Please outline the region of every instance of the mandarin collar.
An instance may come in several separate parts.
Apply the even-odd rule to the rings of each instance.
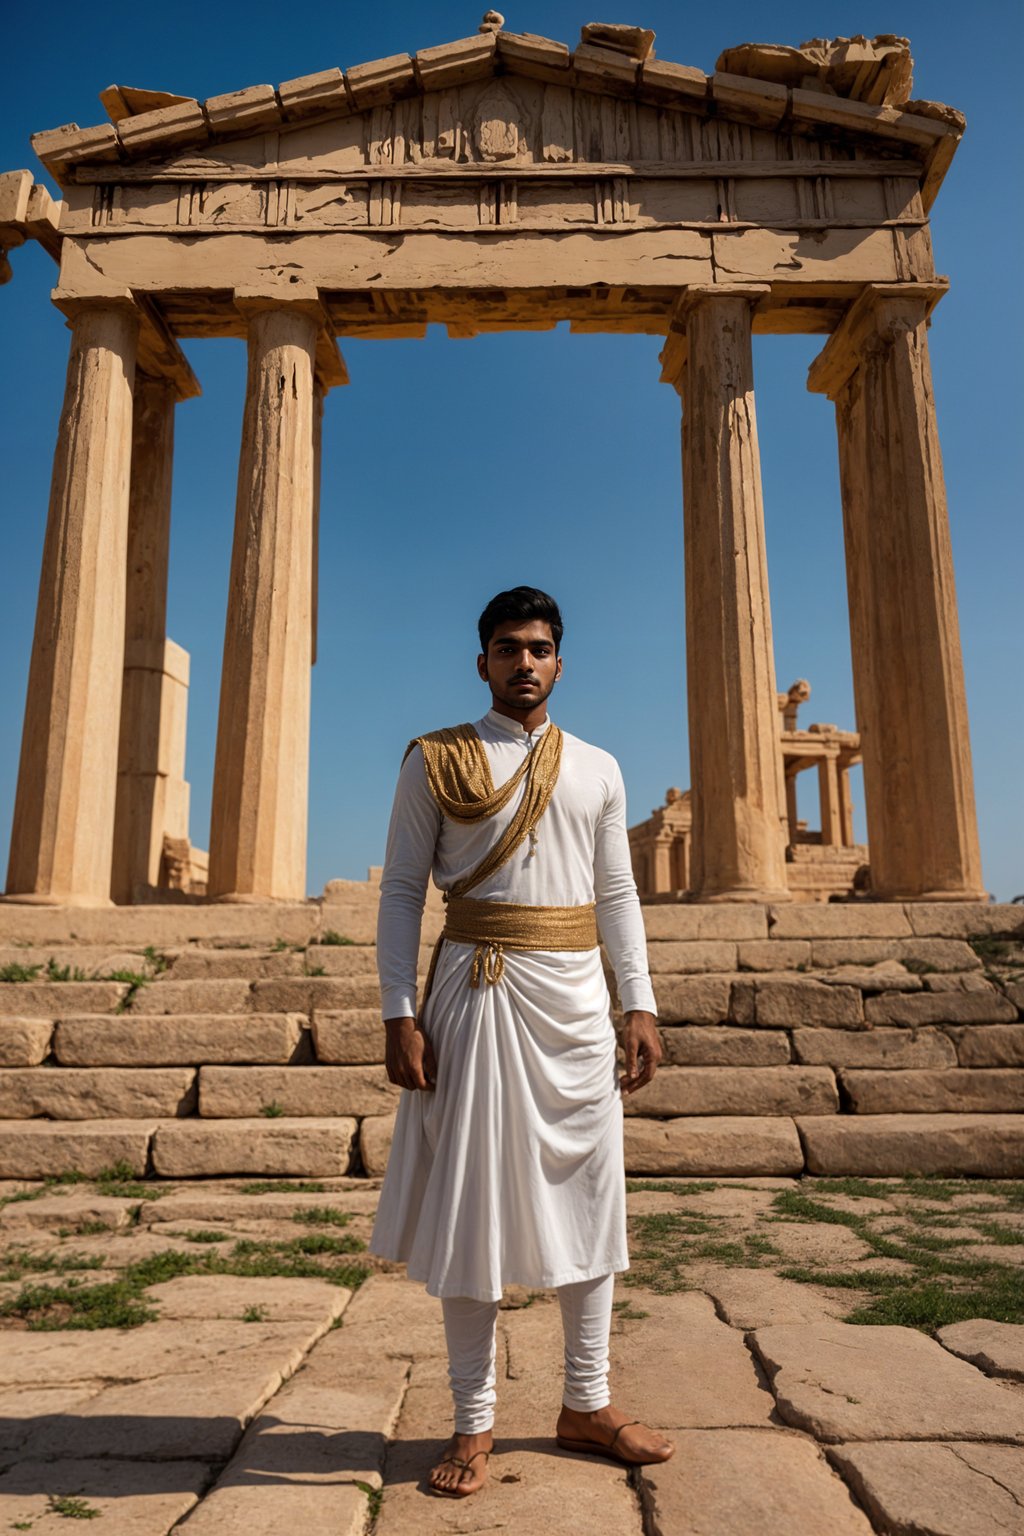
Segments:
[[[534,738],[546,731],[551,722],[549,716],[531,733],[527,732],[520,722],[502,714],[492,707],[485,715],[481,722],[508,736],[521,741]]]

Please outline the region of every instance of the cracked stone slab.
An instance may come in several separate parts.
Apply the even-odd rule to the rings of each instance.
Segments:
[[[645,1517],[644,1529],[670,1536],[752,1536],[756,1533],[827,1533],[831,1536],[871,1536],[872,1525],[853,1501],[844,1483],[828,1466],[817,1447],[802,1436],[778,1429],[723,1428],[711,1430],[683,1429],[677,1435],[677,1454],[662,1466],[644,1468],[639,1478]]]
[[[624,1311],[642,1311],[647,1315],[641,1319],[616,1318],[611,1345],[613,1398],[663,1429],[748,1425],[759,1426],[768,1422],[775,1406],[771,1394],[759,1383],[757,1369],[741,1335],[717,1317],[712,1299],[695,1290],[662,1297],[643,1291],[641,1300],[627,1289],[619,1289],[617,1299],[633,1300]]]
[[[920,1536],[1014,1536],[1024,1529],[1024,1452],[1013,1446],[969,1443],[933,1443],[870,1442],[831,1448],[829,1456],[880,1529]]]
[[[0,1458],[9,1462],[20,1454],[30,1437],[34,1421],[54,1415],[66,1415],[77,1411],[95,1395],[99,1389],[96,1385],[58,1386],[47,1387],[8,1387],[0,1390]]]
[[[169,1222],[196,1223],[217,1222],[230,1223],[271,1218],[290,1219],[294,1212],[306,1209],[327,1207],[338,1212],[356,1215],[373,1215],[379,1200],[379,1190],[325,1190],[321,1193],[271,1192],[255,1195],[183,1191],[165,1196],[158,1201],[146,1202],[140,1214],[140,1223],[146,1227]]]
[[[916,1329],[894,1326],[868,1326],[831,1321],[814,1324],[781,1324],[755,1330],[753,1337],[756,1350],[768,1373],[782,1419],[824,1441],[949,1439],[1024,1443],[1024,1397],[983,1374]]]
[[[1024,1325],[1000,1322],[987,1319],[972,1319],[938,1328],[938,1338],[946,1349],[970,1362],[988,1374],[1024,1382]]]
[[[352,1295],[350,1289],[312,1278],[295,1278],[197,1275],[181,1277],[146,1288],[146,1298],[158,1308],[162,1322],[201,1319],[240,1320],[247,1309],[257,1307],[263,1314],[261,1321],[277,1323],[308,1319],[330,1324],[343,1313]]]
[[[162,1536],[195,1505],[210,1477],[207,1467],[196,1461],[161,1461],[145,1463],[106,1459],[98,1463],[79,1458],[52,1462],[23,1462],[0,1475],[0,1529],[7,1531],[17,1527],[31,1530],[34,1536],[66,1536],[68,1518],[49,1508],[49,1496],[78,1497],[97,1512],[113,1536]]]
[[[824,1319],[840,1317],[849,1307],[849,1300],[831,1301],[817,1288],[780,1277],[767,1270],[736,1268],[723,1268],[701,1279],[702,1289],[713,1297],[726,1322],[734,1328],[752,1329],[785,1323],[814,1323]]]

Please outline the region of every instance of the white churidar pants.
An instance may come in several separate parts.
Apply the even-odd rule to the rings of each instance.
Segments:
[[[449,1376],[455,1407],[455,1431],[464,1434],[479,1433],[493,1427],[496,1398],[496,1349],[495,1336],[498,1301],[479,1301],[472,1297],[448,1296],[441,1298],[449,1359]],[[615,1275],[610,1274],[557,1287],[563,1323],[565,1354],[564,1405],[582,1412],[594,1411],[609,1404],[608,1375],[609,1363],[608,1346]]]

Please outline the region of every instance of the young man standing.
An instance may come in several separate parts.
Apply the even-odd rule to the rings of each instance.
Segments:
[[[429,733],[410,744],[400,773],[387,840],[377,939],[389,1080],[404,1087],[370,1250],[398,1262],[442,1300],[456,1432],[429,1478],[435,1492],[462,1497],[482,1487],[493,1442],[496,1313],[504,1284],[557,1289],[565,1334],[565,1391],[556,1431],[559,1445],[636,1464],[667,1460],[674,1448],[665,1438],[611,1405],[606,1378],[614,1273],[627,1268],[621,1096],[651,1080],[661,1055],[641,912],[630,865],[621,772],[611,755],[562,731],[547,716],[547,701],[561,673],[562,620],[554,599],[531,587],[497,594],[480,616],[478,672],[491,691],[492,707],[477,723]],[[416,977],[422,912],[430,873],[445,894],[446,919],[417,1016]],[[598,934],[611,957],[624,1014],[625,1074],[620,1078]]]

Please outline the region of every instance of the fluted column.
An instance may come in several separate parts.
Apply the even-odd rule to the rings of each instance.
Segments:
[[[695,900],[790,900],[785,877],[785,806],[778,757],[780,748],[767,576],[760,467],[754,405],[751,333],[752,309],[766,289],[753,286],[688,289],[673,318],[674,345],[666,346],[664,377],[674,384],[683,399],[682,437],[688,710],[694,814],[690,881]]]
[[[124,297],[78,302],[71,306],[72,337],[65,395],[55,455],[26,702],[6,890],[15,900],[86,906],[110,906],[112,854],[125,624],[125,575],[132,426],[132,395],[138,335],[138,316],[127,292]]]
[[[223,663],[210,837],[209,896],[225,900],[302,900],[305,896],[311,668],[313,649],[313,554],[319,432],[318,392],[347,378],[315,295],[235,297],[247,319],[249,359]]]
[[[862,753],[873,895],[888,900],[984,899],[950,535],[926,335],[927,315],[944,290],[942,285],[910,284],[868,286],[810,369],[809,388],[829,395],[836,403],[855,701]]]

